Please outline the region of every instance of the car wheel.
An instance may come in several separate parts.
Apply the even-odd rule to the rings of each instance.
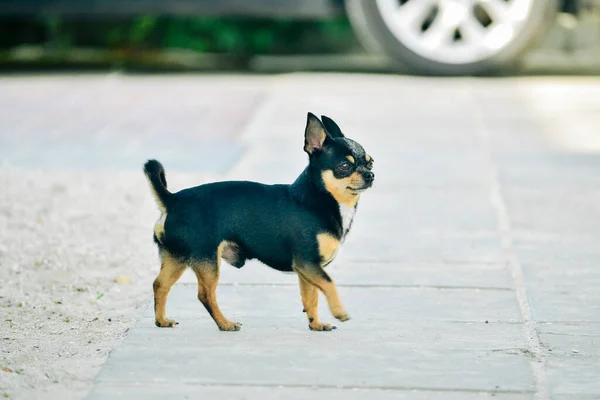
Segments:
[[[555,21],[558,9],[557,0],[346,0],[347,13],[356,34],[365,47],[382,52],[395,61],[409,67],[418,73],[442,75],[465,75],[491,72],[514,62],[542,36]]]

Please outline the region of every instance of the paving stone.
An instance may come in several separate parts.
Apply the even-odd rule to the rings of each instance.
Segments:
[[[23,143],[16,147],[6,143],[0,143],[0,157],[7,165],[37,169],[44,168],[87,169],[120,169],[131,170],[140,169],[146,160],[152,158],[160,160],[170,170],[177,170],[189,172],[196,172],[203,171],[211,173],[223,173],[230,169],[243,153],[244,147],[235,143],[216,140],[186,141],[165,137],[153,139],[149,142],[137,140],[126,141],[120,138],[115,138],[111,142],[96,143],[85,140],[72,140],[49,143],[41,141],[34,146],[20,147]],[[191,147],[197,149],[192,153],[188,152]]]
[[[360,219],[362,226],[370,231],[379,230],[399,235],[438,232],[483,232],[492,233],[496,231],[498,223],[495,210],[488,201],[489,191],[484,189],[459,187],[440,189],[413,187],[405,187],[382,193],[378,192],[376,188],[364,194],[359,202],[358,212],[355,218]]]
[[[600,391],[600,340],[600,323],[587,324],[577,323],[551,323],[538,325],[540,340],[546,350],[548,378],[550,388],[553,398],[581,398],[586,399],[597,398]]]
[[[413,388],[515,391],[531,391],[533,383],[527,357],[515,348],[526,348],[519,323],[468,321],[484,310],[487,315],[497,314],[503,322],[511,319],[510,304],[515,300],[499,293],[454,291],[416,291],[404,297],[404,307],[397,300],[399,290],[357,289],[344,289],[342,294],[353,313],[353,320],[343,324],[334,332],[310,332],[301,312],[297,288],[265,287],[222,288],[218,293],[224,314],[244,322],[243,330],[237,333],[219,332],[201,306],[188,301],[188,293],[193,297],[195,286],[176,284],[169,299],[170,315],[181,323],[175,330],[154,328],[151,308],[123,344],[110,357],[96,382],[114,385],[128,382],[217,384],[264,385],[328,386],[376,388]],[[414,295],[428,297],[421,300],[432,305],[409,310],[416,302]],[[380,305],[374,310],[364,302],[367,297]],[[407,319],[390,318],[391,312],[404,315]],[[451,357],[439,357],[441,348]],[[378,301],[377,295],[385,297],[387,301]],[[475,303],[480,310],[471,309]]]
[[[568,154],[556,152],[541,152],[529,152],[496,154],[494,158],[499,167],[499,176],[501,184],[511,186],[521,186],[534,187],[540,190],[559,186],[567,191],[590,188],[600,188],[600,174],[596,173],[600,165],[600,156],[593,154]]]
[[[597,261],[600,256],[600,247],[597,246],[598,240],[594,234],[580,235],[564,235],[560,233],[555,233],[522,232],[514,234],[514,247],[517,255],[520,261],[525,264],[546,265],[551,265],[555,264],[561,266],[568,265],[589,267],[597,265]]]
[[[149,86],[142,81],[124,80],[121,85],[110,80],[85,82],[82,86],[75,85],[65,92],[63,82],[47,82],[38,88],[27,87],[33,82],[24,80],[23,86],[4,84],[0,106],[4,111],[0,117],[0,160],[9,165],[34,169],[50,167],[73,169],[139,169],[147,158],[157,158],[171,169],[198,172],[226,173],[242,155],[245,147],[236,139],[261,98],[261,90],[249,88],[210,89],[203,83],[199,86],[192,82],[184,87],[181,81],[174,80]],[[37,118],[28,118],[23,115],[24,110]],[[62,101],[51,101],[58,97]]]
[[[529,264],[523,264],[523,268],[533,315],[535,319],[542,321],[593,321],[600,322],[600,294],[598,290],[600,286],[600,277],[597,272],[597,267],[580,265],[576,268],[567,264],[554,263],[546,265],[540,264],[535,265]]]
[[[540,189],[527,186],[504,186],[502,190],[509,211],[512,228],[518,233],[522,231],[555,234],[569,234],[574,235],[593,234],[600,231],[600,208],[596,205],[600,203],[600,188],[588,187],[575,190],[568,190],[558,185],[556,187]],[[564,212],[564,210],[571,210],[571,212]]]
[[[506,256],[500,246],[500,240],[496,234],[431,232],[408,234],[399,233],[390,235],[389,233],[375,230],[364,237],[351,236],[345,242],[344,252],[350,258],[357,261],[373,261],[425,263],[502,263],[506,261]],[[356,221],[353,228],[358,230],[360,225],[365,223]]]

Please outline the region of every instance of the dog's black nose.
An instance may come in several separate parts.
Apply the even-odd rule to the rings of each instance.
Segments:
[[[370,172],[365,172],[363,175],[365,181],[369,183],[373,181],[374,179],[374,173]]]

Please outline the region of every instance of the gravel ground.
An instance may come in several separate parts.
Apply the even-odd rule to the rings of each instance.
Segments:
[[[117,345],[151,299],[151,284],[158,270],[158,256],[151,238],[153,225],[158,212],[147,187],[140,165],[140,171],[120,172],[115,171],[85,172],[50,170],[22,170],[11,168],[0,168],[0,339],[0,398],[32,399],[45,397],[60,398],[82,398],[91,387],[93,378],[104,362],[110,350]],[[171,188],[199,184],[215,177],[177,174],[181,181],[170,179]]]

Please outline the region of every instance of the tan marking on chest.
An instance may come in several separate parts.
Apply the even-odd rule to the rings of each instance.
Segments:
[[[363,180],[361,175],[356,172],[347,177],[339,179],[335,178],[332,170],[327,170],[322,173],[322,178],[326,189],[334,198],[338,203],[353,207],[358,203],[359,195],[347,188],[349,187],[359,187],[363,185]]]
[[[319,251],[321,259],[321,262],[326,264],[332,261],[338,251],[340,247],[340,243],[338,239],[328,233],[322,233],[317,235],[317,239],[319,247]]]

